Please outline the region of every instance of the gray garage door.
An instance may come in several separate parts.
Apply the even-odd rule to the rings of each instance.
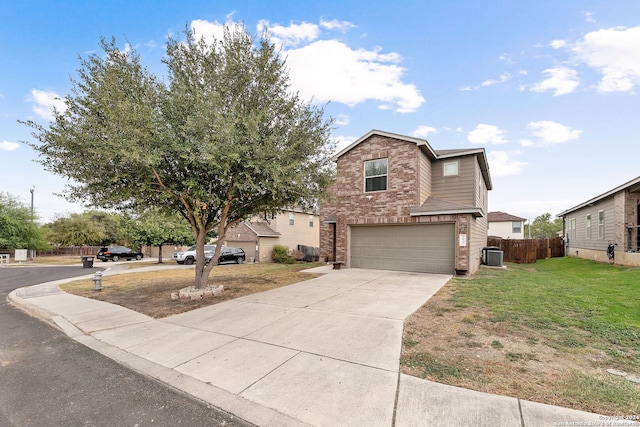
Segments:
[[[374,226],[351,226],[351,235],[350,260],[352,267],[401,271],[454,274],[455,251],[454,224],[430,224],[428,225],[396,225]]]

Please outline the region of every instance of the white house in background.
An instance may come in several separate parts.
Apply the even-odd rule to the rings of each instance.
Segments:
[[[497,211],[488,213],[488,236],[493,237],[500,237],[506,239],[524,239],[524,224],[527,219],[519,217],[503,212]]]

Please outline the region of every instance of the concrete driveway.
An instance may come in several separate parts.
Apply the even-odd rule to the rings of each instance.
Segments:
[[[147,322],[91,333],[94,337],[161,365],[308,424],[320,426],[351,425],[392,426],[404,320],[416,310],[449,280],[451,276],[354,269],[332,270],[327,266],[311,270],[325,275],[308,281],[237,299],[152,322]]]
[[[436,425],[444,427],[499,425],[527,426],[588,425],[597,425],[603,418],[599,415],[458,388],[399,374],[403,321],[449,280],[450,276],[353,269],[333,270],[329,266],[312,270],[326,275],[305,282],[222,303],[160,320],[156,320],[123,307],[65,293],[57,287],[63,280],[14,290],[9,296],[10,301],[31,314],[56,325],[77,341],[121,363],[259,426],[413,426]]]

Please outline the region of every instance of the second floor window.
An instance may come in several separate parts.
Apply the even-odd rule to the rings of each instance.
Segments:
[[[365,175],[365,192],[383,191],[387,190],[387,158],[383,159],[380,159],[365,161],[364,165]]]
[[[513,221],[512,224],[512,233],[521,233],[522,230],[521,225],[522,223],[519,221]]]
[[[294,225],[295,221],[295,218],[294,213],[290,212],[289,215],[289,225]]]
[[[459,165],[458,161],[454,161],[450,162],[447,162],[443,164],[443,176],[455,176],[459,175]]]

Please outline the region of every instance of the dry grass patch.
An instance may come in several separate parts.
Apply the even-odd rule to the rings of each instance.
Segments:
[[[640,415],[640,385],[605,372],[610,368],[640,375],[640,324],[637,312],[639,300],[630,298],[640,289],[639,274],[610,266],[570,260],[537,262],[535,269],[525,266],[509,265],[508,271],[482,270],[473,279],[453,279],[405,322],[401,367],[403,373],[438,382],[480,391],[608,415]]]
[[[157,271],[121,274],[104,276],[102,281],[103,290],[98,292],[93,290],[93,282],[89,280],[76,281],[60,286],[66,292],[123,306],[154,318],[161,318],[229,300],[307,280],[319,276],[318,274],[304,273],[300,271],[324,264],[311,264],[303,263],[290,265],[276,264],[259,264],[225,265],[214,267],[209,278],[209,284],[224,286],[224,290],[220,295],[196,300],[171,300],[171,293],[192,285],[194,280],[194,269],[169,269]]]

